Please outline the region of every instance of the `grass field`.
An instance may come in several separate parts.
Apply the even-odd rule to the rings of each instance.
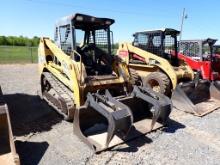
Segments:
[[[17,63],[36,63],[37,61],[37,47],[31,47],[15,46],[16,47],[10,46],[0,46],[0,64]]]
[[[32,47],[18,46],[12,47],[14,46],[0,46],[0,64],[5,64],[22,63],[37,63],[37,47]],[[115,56],[117,49],[113,49],[112,51]]]

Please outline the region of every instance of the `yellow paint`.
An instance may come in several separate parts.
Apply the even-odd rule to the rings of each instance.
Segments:
[[[165,59],[156,55],[141,49],[134,46],[129,43],[124,43],[119,45],[119,50],[118,48],[117,53],[119,56],[119,52],[122,51],[130,53],[134,53],[141,57],[145,59],[146,64],[131,64],[129,61],[129,56],[126,56],[122,57],[123,61],[130,67],[137,70],[137,74],[138,72],[140,76],[146,76],[152,72],[156,71],[160,71],[159,70],[163,72],[170,78],[172,85],[173,89],[175,88],[177,84],[179,79],[186,78],[190,79],[191,81],[194,77],[194,75],[193,71],[185,62],[181,61],[180,62],[180,66],[178,67],[174,67]],[[154,63],[150,62],[153,61]]]
[[[108,89],[111,85],[115,86],[123,84],[127,81],[130,81],[130,78],[127,66],[124,62],[118,62],[116,59],[113,65],[113,69],[117,75],[112,79],[103,79],[95,80],[97,79],[88,80],[88,77],[86,73],[84,64],[81,61],[77,62],[70,57],[70,56],[66,54],[59,48],[48,38],[41,38],[38,51],[39,63],[39,70],[40,76],[45,69],[52,73],[53,75],[69,88],[73,92],[73,96],[76,107],[83,105],[85,101],[85,97],[88,92],[94,92],[94,90],[103,89]],[[46,61],[46,56],[56,57],[60,64],[56,64],[55,62],[51,61]]]

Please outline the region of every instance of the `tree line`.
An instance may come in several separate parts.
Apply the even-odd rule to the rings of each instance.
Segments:
[[[25,37],[21,36],[17,37],[18,36],[0,36],[0,45],[9,46],[31,46],[35,47],[33,46],[38,46],[40,38],[36,36],[35,36],[32,38]]]
[[[35,36],[32,38],[25,37],[21,36],[0,36],[0,45],[5,46],[30,46],[37,47],[39,43],[40,38],[36,36]],[[117,49],[119,45],[118,43],[114,43],[112,46],[113,49]]]

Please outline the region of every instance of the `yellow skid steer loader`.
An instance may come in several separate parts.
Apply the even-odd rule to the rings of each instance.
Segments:
[[[99,18],[92,16],[81,14],[75,14],[61,19],[56,23],[55,32],[55,40],[54,42],[47,38],[41,38],[38,52],[39,58],[39,67],[40,75],[41,95],[56,111],[63,115],[66,120],[73,120],[74,130],[75,134],[97,152],[114,146],[161,127],[165,124],[171,111],[171,102],[169,98],[164,95],[156,93],[152,89],[145,87],[141,87],[133,85],[126,64],[122,62],[118,57],[112,55],[112,33],[109,27],[114,23],[114,19],[104,18]]]
[[[177,36],[180,32],[174,29],[166,28],[167,29],[151,30],[134,33],[134,40],[133,44],[126,43],[120,44],[117,54],[128,66],[131,75],[132,75],[135,82],[144,86],[150,86],[154,91],[162,93],[168,96],[172,95],[172,99],[173,106],[180,110],[191,113],[198,116],[202,116],[211,112],[215,110],[220,107],[220,92],[213,83],[209,82],[205,80],[199,80],[199,77],[194,78],[194,73],[192,69],[182,60],[178,59],[177,44]],[[136,79],[138,74],[142,78]]]

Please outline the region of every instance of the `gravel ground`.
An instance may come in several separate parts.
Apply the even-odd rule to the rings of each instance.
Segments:
[[[173,110],[168,128],[161,129],[141,137],[133,141],[114,147],[111,151],[106,151],[96,155],[83,143],[73,134],[72,124],[65,121],[56,113],[43,101],[37,96],[38,82],[37,64],[29,64],[27,65],[0,65],[0,83],[7,102],[9,107],[13,131],[16,141],[16,147],[22,164],[43,164],[57,164],[61,165],[68,164],[143,164],[162,165],[167,164],[171,165],[176,164],[186,165],[190,164],[197,165],[216,165],[220,164],[220,109],[202,118],[196,117],[179,111]]]

